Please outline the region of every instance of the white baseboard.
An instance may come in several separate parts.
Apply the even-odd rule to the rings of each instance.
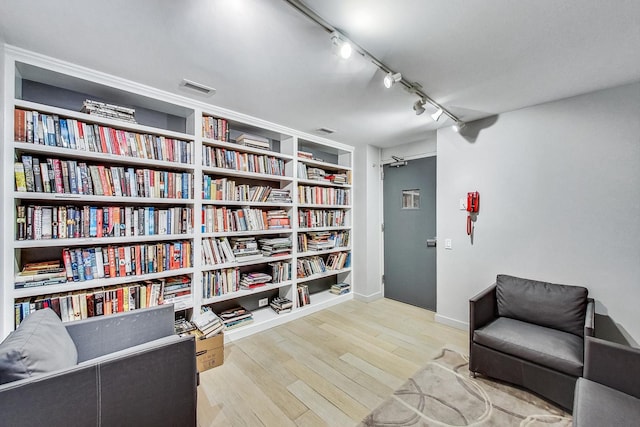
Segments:
[[[356,293],[354,293],[354,299],[361,301],[367,302],[371,302],[381,298],[383,297],[381,290],[377,292],[369,295],[365,295]]]
[[[459,320],[447,317],[439,314],[435,314],[435,318],[436,322],[444,324],[459,329],[464,330],[468,330],[469,326],[468,322],[464,322]]]

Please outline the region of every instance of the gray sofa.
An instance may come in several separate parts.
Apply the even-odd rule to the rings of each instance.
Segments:
[[[523,387],[536,393],[569,411],[573,408],[573,397],[576,380],[583,374],[584,346],[584,336],[593,336],[594,319],[593,300],[589,299],[587,288],[555,284],[498,274],[496,283],[470,300],[470,337],[469,368],[472,374],[481,374]]]
[[[39,426],[196,426],[196,361],[193,337],[180,337],[174,334],[174,315],[173,304],[156,307],[57,325],[58,318],[50,309],[39,310],[32,314],[1,344],[0,359],[4,384],[0,385],[0,417],[2,425]]]
[[[590,427],[613,426],[620,427],[640,425],[640,349],[629,347],[595,338],[586,337],[584,377],[578,379],[576,384],[573,417],[573,425],[577,427]]]

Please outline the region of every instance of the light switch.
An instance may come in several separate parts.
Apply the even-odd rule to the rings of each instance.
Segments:
[[[452,248],[452,239],[445,239],[445,249],[451,250]]]
[[[466,210],[466,202],[467,202],[466,198],[460,198],[459,203],[459,210]]]

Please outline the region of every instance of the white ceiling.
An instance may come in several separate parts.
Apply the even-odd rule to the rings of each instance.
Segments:
[[[383,72],[361,57],[345,61],[332,54],[328,33],[282,0],[59,0],[3,0],[0,5],[0,35],[7,43],[183,95],[178,83],[184,78],[215,87],[218,93],[210,98],[193,98],[311,133],[322,126],[336,130],[332,138],[351,145],[368,144],[386,147],[424,139],[437,127],[452,123],[433,123],[427,114],[416,116],[411,108],[417,97],[397,87],[387,90],[382,85]],[[466,121],[545,102],[640,80],[640,0],[561,0],[481,0],[305,0],[306,5],[406,79],[420,83],[427,94]]]

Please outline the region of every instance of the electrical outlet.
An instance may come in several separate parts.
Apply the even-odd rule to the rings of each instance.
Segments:
[[[259,307],[263,307],[268,305],[268,298],[263,298],[258,301],[258,305]]]

